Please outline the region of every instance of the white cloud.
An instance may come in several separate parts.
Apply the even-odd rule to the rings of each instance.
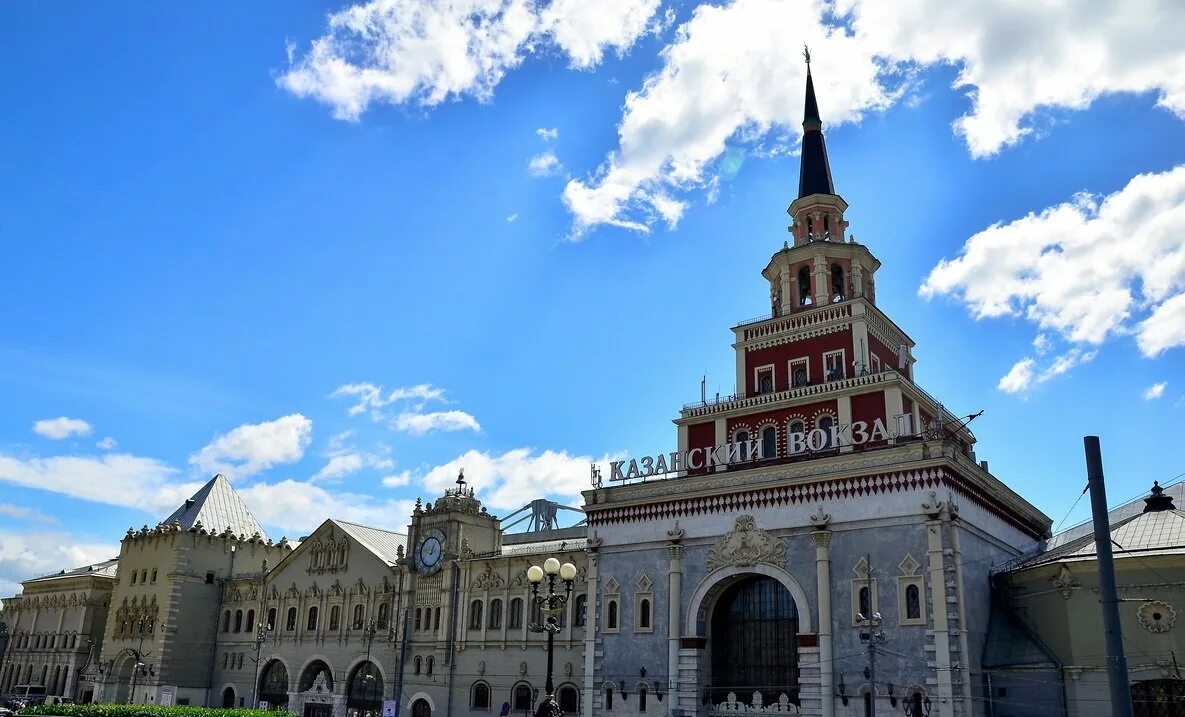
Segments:
[[[383,419],[382,409],[394,403],[401,401],[417,400],[422,402],[433,401],[444,401],[444,390],[427,384],[420,384],[408,387],[395,388],[385,394],[382,386],[367,382],[344,385],[336,389],[330,394],[330,398],[355,397],[358,401],[348,409],[348,415],[353,416],[369,411],[371,416],[376,421]]]
[[[291,414],[272,421],[255,424],[243,424],[225,434],[218,436],[209,444],[189,457],[189,463],[199,470],[208,473],[221,473],[234,478],[243,478],[263,471],[276,465],[296,462],[302,458],[312,436],[312,421],[301,414]]]
[[[964,303],[976,319],[1010,316],[1024,318],[1043,332],[1053,332],[1072,344],[1097,346],[1114,337],[1134,333],[1139,350],[1148,358],[1185,344],[1185,165],[1163,173],[1138,175],[1122,189],[1104,198],[1081,194],[1072,200],[1007,223],[998,223],[968,238],[956,259],[943,259],[930,273],[918,293],[926,298],[949,294]]]
[[[628,48],[648,30],[652,18],[660,6],[660,0],[599,0],[592,2],[585,0],[553,0],[541,14],[541,26],[569,56],[573,67],[587,70],[600,63],[606,49],[612,48],[620,51]]]
[[[52,440],[61,440],[73,436],[89,435],[93,429],[92,425],[84,420],[62,416],[56,418],[39,420],[34,423],[33,430],[38,434]]]
[[[398,415],[391,421],[390,426],[396,430],[410,433],[414,435],[421,435],[436,431],[449,431],[472,430],[479,433],[481,428],[478,422],[471,414],[458,410],[440,412],[420,413],[405,412]]]
[[[1016,363],[1005,376],[1001,378],[997,385],[998,389],[1006,393],[1018,393],[1027,390],[1034,378],[1036,362],[1031,358],[1024,358]]]
[[[853,10],[853,26],[871,51],[889,60],[933,64],[949,63],[960,69],[954,88],[966,90],[972,101],[972,112],[955,122],[955,130],[964,137],[973,156],[989,156],[1033,133],[1032,117],[1047,108],[1084,109],[1102,95],[1120,92],[1156,92],[1158,104],[1185,119],[1185,45],[1180,40],[1180,28],[1185,26],[1185,4],[1147,0],[1119,3],[1052,0],[1041,2],[984,3],[973,0],[905,0],[889,3],[871,0],[840,0],[837,10]]]
[[[386,476],[381,479],[381,485],[392,488],[408,486],[411,481],[411,475],[410,471],[403,471],[403,472]]]
[[[557,139],[559,135],[559,130],[556,128],[538,128],[535,133],[545,142],[553,141]]]
[[[953,123],[975,157],[989,156],[1031,134],[1035,115],[1051,108],[1081,110],[1106,93],[1155,91],[1159,104],[1185,119],[1185,49],[1175,29],[1185,25],[1185,4],[1146,1],[1123,5],[1056,0],[1038,3],[984,3],[973,0],[907,0],[894,4],[881,0],[735,0],[718,5],[702,3],[662,53],[663,66],[627,97],[618,132],[618,147],[590,177],[569,181],[563,197],[574,218],[573,239],[601,223],[647,233],[655,221],[678,222],[686,200],[678,193],[713,187],[721,169],[718,161],[729,144],[787,144],[800,130],[805,69],[795,50],[803,40],[811,46],[821,114],[830,129],[914,95],[901,91],[920,69],[951,64],[960,70],[954,87],[969,94],[972,112]],[[835,24],[835,17],[851,21],[846,27]]]
[[[563,173],[563,165],[555,154],[550,150],[530,158],[528,165],[528,169],[531,175],[539,177],[546,176],[555,176]]]
[[[58,523],[57,519],[37,509],[26,506],[22,506],[9,503],[0,503],[0,516],[5,516],[9,518],[20,520],[33,521],[45,523]]]
[[[82,456],[22,457],[0,453],[0,482],[52,492],[94,502],[159,512],[173,509],[199,487],[199,483],[174,484],[170,482],[177,470],[155,459],[126,454],[108,453],[98,457]]]
[[[407,500],[382,500],[370,495],[338,491],[331,492],[313,483],[288,479],[270,483],[258,483],[237,489],[258,519],[266,526],[278,528],[292,537],[308,533],[328,518],[338,518],[348,521],[405,532],[414,503]]]
[[[1027,357],[1015,363],[1008,373],[999,380],[997,388],[1003,392],[1012,394],[1023,393],[1035,386],[1046,382],[1094,359],[1097,355],[1097,351],[1090,351],[1075,347],[1056,357],[1044,368],[1039,367],[1035,359]]]
[[[336,118],[355,121],[374,102],[431,106],[467,95],[486,101],[505,74],[530,54],[558,49],[567,55],[575,68],[588,68],[598,63],[606,49],[626,50],[646,29],[646,23],[659,5],[659,0],[603,0],[590,7],[577,0],[555,0],[544,9],[532,0],[372,0],[330,14],[327,33],[313,41],[307,53],[298,58],[290,50],[288,70],[277,78],[278,85],[299,97],[310,97],[331,107]]]
[[[59,571],[96,563],[117,557],[119,553],[119,545],[85,541],[69,533],[39,531],[14,533],[0,530],[0,595],[12,595],[20,592],[20,581]]]
[[[858,120],[866,112],[887,107],[897,96],[877,78],[882,69],[864,43],[842,28],[823,23],[824,3],[774,0],[737,0],[722,6],[703,4],[696,8],[691,19],[678,29],[675,41],[662,51],[663,68],[646,79],[641,89],[628,94],[618,130],[618,147],[591,178],[570,180],[564,191],[564,200],[575,219],[574,238],[593,226],[606,223],[646,233],[654,220],[676,223],[685,206],[674,192],[709,186],[716,162],[730,141],[753,141],[767,136],[774,129],[796,133],[801,122],[806,69],[797,52],[803,41],[809,42],[817,68],[816,85],[822,116],[829,127]]]
[[[102,439],[96,443],[96,447],[103,450],[112,450],[118,446],[118,442],[112,437],[109,436]]]
[[[514,223],[518,219],[519,215],[518,213],[512,213],[505,218],[508,223]]]
[[[1151,385],[1143,392],[1143,398],[1146,400],[1154,400],[1163,397],[1165,390],[1167,386],[1167,382],[1159,382]]]
[[[547,450],[537,454],[531,448],[517,448],[498,455],[472,450],[447,463],[434,467],[423,476],[422,485],[435,496],[447,488],[454,487],[459,472],[463,468],[466,479],[486,506],[492,509],[505,510],[516,509],[536,498],[551,496],[579,508],[581,491],[590,487],[590,465],[595,460],[588,456],[571,455],[564,451]],[[601,458],[602,468],[607,475],[607,458]]]
[[[348,430],[330,437],[324,456],[329,459],[325,466],[312,476],[311,481],[339,479],[357,472],[365,468],[372,468],[380,470],[388,470],[394,467],[394,462],[389,456],[389,448],[382,448],[376,453],[360,451],[349,443],[354,434],[354,430]]]

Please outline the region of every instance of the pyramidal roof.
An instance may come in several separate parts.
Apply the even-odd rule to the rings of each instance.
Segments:
[[[161,522],[166,526],[178,522],[183,530],[188,530],[200,522],[203,528],[211,532],[220,533],[228,528],[235,534],[249,537],[257,533],[262,539],[267,539],[266,533],[241,497],[226,478],[219,474],[216,475],[175,511]]]

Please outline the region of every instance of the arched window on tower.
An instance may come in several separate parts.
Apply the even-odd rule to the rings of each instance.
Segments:
[[[831,291],[834,303],[846,299],[846,285],[843,267],[838,264],[831,265]]]
[[[817,423],[817,427],[824,432],[825,436],[824,443],[824,451],[834,447],[832,437],[832,429],[834,425],[834,419],[830,416],[822,416]]]
[[[772,426],[765,426],[761,432],[761,458],[764,460],[776,458],[777,453],[777,430]]]
[[[808,267],[804,266],[798,272],[797,278],[799,301],[799,306],[808,306],[812,303],[811,294],[811,274]]]
[[[824,213],[823,220],[823,234],[825,239],[830,239],[830,230],[829,215]]]

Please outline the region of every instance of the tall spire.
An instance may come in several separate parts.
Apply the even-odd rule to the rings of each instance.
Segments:
[[[801,156],[800,173],[799,198],[814,194],[835,194],[822,129],[822,124],[818,108],[810,66],[810,57],[809,48],[804,48],[804,56],[807,66],[807,76],[803,126],[804,131]]]

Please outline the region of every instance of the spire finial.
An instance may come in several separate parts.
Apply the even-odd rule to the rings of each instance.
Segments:
[[[811,54],[810,56],[809,46],[804,42],[804,49],[803,53],[806,64],[808,67],[808,73],[811,60]]]

